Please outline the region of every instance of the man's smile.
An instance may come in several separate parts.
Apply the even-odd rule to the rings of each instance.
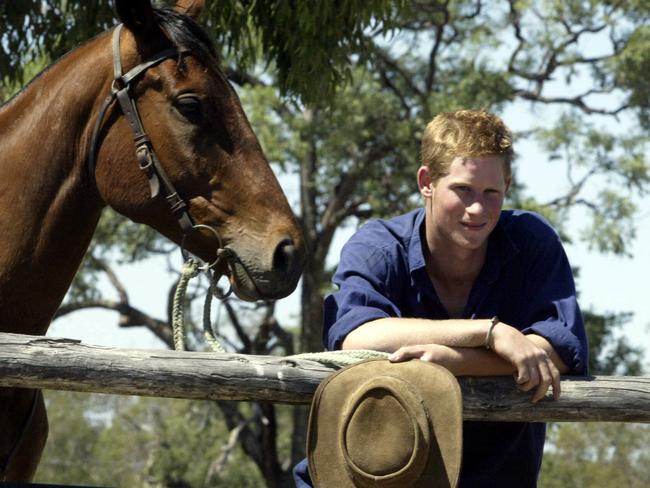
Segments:
[[[488,223],[474,223],[462,222],[461,220],[460,225],[463,227],[468,230],[480,230],[486,227]]]

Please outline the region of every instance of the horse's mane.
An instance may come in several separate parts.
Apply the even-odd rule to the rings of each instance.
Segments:
[[[167,7],[156,7],[154,11],[154,18],[160,29],[178,50],[192,52],[204,65],[218,68],[220,60],[214,44],[205,30],[191,18]],[[60,61],[66,58],[72,51],[67,53],[45,68],[27,83],[24,87],[3,103],[0,103],[0,110],[8,105],[22,93],[26,90],[46,72]],[[102,34],[100,33],[76,47],[79,47],[91,42]]]
[[[219,63],[219,57],[212,41],[206,31],[196,22],[191,18],[167,7],[154,8],[154,15],[157,23],[160,28],[179,51],[189,51],[200,60],[202,64],[209,66],[218,67]]]

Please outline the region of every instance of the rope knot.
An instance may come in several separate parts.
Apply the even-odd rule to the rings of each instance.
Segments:
[[[199,273],[199,266],[198,262],[194,259],[188,259],[183,265],[181,271],[182,276],[189,279],[196,277]]]

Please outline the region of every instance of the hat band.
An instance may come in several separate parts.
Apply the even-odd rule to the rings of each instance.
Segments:
[[[350,477],[354,479],[356,484],[361,487],[373,487],[380,486],[388,488],[396,487],[402,488],[415,481],[421,476],[426,466],[429,455],[430,433],[430,420],[422,398],[413,386],[400,378],[392,376],[376,376],[363,384],[349,400],[343,414],[344,421],[339,430],[339,442],[345,462],[345,467]],[[381,475],[366,472],[355,463],[348,450],[346,434],[354,413],[373,390],[381,390],[389,392],[404,410],[411,422],[411,426],[414,436],[411,455],[408,461],[404,465],[393,472]],[[390,421],[390,419],[378,419],[378,421]]]

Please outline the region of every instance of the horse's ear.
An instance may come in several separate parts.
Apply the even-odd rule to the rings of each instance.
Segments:
[[[178,0],[175,6],[175,10],[180,13],[184,14],[196,20],[197,20],[199,16],[203,9],[205,2],[204,0]]]
[[[154,24],[154,19],[153,8],[151,4],[151,0],[115,0],[115,10],[120,21],[130,30],[134,32],[140,32],[144,30],[149,30]]]

